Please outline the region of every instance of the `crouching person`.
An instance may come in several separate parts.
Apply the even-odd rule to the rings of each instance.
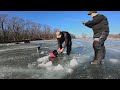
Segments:
[[[58,31],[56,32],[56,36],[58,43],[58,52],[61,53],[63,52],[65,48],[67,48],[67,52],[66,50],[68,56],[69,54],[70,56],[71,50],[72,45],[71,36],[68,32],[64,31]],[[65,41],[65,43],[62,47],[62,45]]]

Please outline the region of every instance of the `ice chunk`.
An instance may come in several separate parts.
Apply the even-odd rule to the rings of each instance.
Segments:
[[[50,61],[46,63],[45,66],[48,67],[52,66],[52,62]]]
[[[51,67],[47,67],[45,68],[49,71],[53,71],[52,70],[54,66],[49,66]]]
[[[32,63],[28,63],[28,68],[32,68],[38,63],[34,62]]]
[[[45,67],[46,68],[52,66],[52,62],[50,61],[46,63],[42,62],[41,64],[38,64],[38,67]]]
[[[44,51],[43,51],[39,54],[44,54],[46,52]]]
[[[43,57],[38,59],[37,62],[42,63],[43,62],[47,62],[49,60],[49,56],[45,56]]]
[[[64,70],[63,66],[59,64],[53,69],[57,71],[60,70]]]
[[[32,78],[36,78],[36,79],[40,77],[38,74],[36,74],[32,76]]]
[[[5,74],[1,73],[0,74],[0,79],[4,78],[5,76]]]
[[[73,67],[77,65],[78,65],[78,63],[76,59],[72,59],[70,62],[70,66]]]
[[[70,68],[69,68],[65,70],[67,71],[65,72],[71,73],[74,71]]]
[[[40,63],[42,64],[38,64],[38,67],[46,67],[44,63]]]

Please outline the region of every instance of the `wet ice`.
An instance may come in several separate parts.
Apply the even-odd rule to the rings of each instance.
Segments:
[[[90,65],[89,63],[92,59],[94,54],[92,46],[92,40],[81,40],[77,39],[79,40],[73,40],[72,52],[71,53],[70,57],[65,56],[66,52],[65,50],[62,58],[58,58],[60,59],[55,63],[49,62],[48,56],[49,58],[49,52],[53,51],[56,47],[57,49],[57,42],[53,40],[49,41],[33,41],[29,44],[23,44],[25,43],[17,44],[0,44],[0,78],[28,78],[47,79],[52,78],[56,79],[61,78],[71,78],[69,79],[75,78],[79,79],[80,78],[87,78],[91,79],[98,78],[104,79],[115,78],[120,78],[120,64],[119,66],[120,58],[120,40],[113,40],[109,40],[105,43],[107,51],[105,60],[104,61],[104,65]],[[42,44],[41,50],[40,53],[36,52],[36,50],[40,43]],[[42,64],[41,66],[39,65]]]

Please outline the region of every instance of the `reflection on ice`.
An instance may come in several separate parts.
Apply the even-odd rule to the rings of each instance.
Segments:
[[[120,61],[117,59],[110,59],[110,62],[118,64],[117,63]]]

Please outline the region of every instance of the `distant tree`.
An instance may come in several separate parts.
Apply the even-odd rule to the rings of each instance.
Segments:
[[[54,28],[53,33],[53,38],[56,38],[56,32],[61,30],[58,28]]]
[[[77,37],[73,34],[71,34],[72,39],[73,38],[75,38]]]
[[[7,19],[8,15],[4,14],[1,14],[3,15],[0,15],[0,37],[1,41],[0,39],[1,42],[6,42],[7,37],[6,33],[7,35],[6,23],[7,23]]]
[[[33,22],[30,20],[24,20],[23,18],[17,17],[8,17],[8,15],[3,14],[1,15],[0,16],[0,43],[9,42],[19,42],[27,39],[32,40],[50,39],[56,39],[56,37],[55,33],[58,31],[60,31],[60,29],[58,28],[54,28],[52,31],[52,27],[49,25],[43,24],[45,25],[43,25],[39,23]],[[71,34],[72,38],[75,38],[75,35]]]
[[[82,33],[82,38],[87,38],[87,34]]]
[[[12,17],[10,20],[9,27],[10,31],[11,31],[15,42],[21,41],[23,39],[23,35],[22,35],[24,31],[25,23],[25,22],[22,18],[16,17]]]

